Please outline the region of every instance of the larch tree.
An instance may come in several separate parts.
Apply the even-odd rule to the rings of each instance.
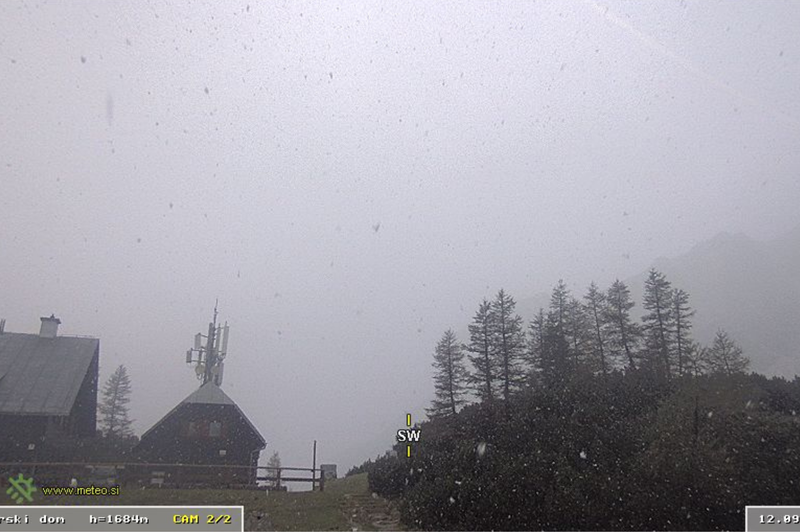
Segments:
[[[468,357],[474,369],[469,376],[469,382],[473,387],[479,399],[483,402],[491,403],[495,397],[496,371],[493,350],[494,345],[492,336],[494,315],[492,309],[492,305],[488,300],[484,299],[474,317],[472,323],[468,326],[470,341],[466,348],[468,352]]]
[[[571,298],[569,290],[563,280],[559,280],[551,294],[550,304],[545,326],[543,362],[543,377],[548,385],[565,382],[569,380],[576,370],[572,355],[572,351],[568,335],[569,317],[569,307]]]
[[[710,373],[729,375],[744,373],[749,369],[750,361],[743,353],[742,348],[723,330],[719,330],[716,335],[712,345],[707,351],[706,360]]]
[[[675,289],[672,294],[674,327],[675,337],[675,348],[677,360],[677,375],[683,375],[686,370],[687,360],[692,344],[691,334],[692,324],[691,319],[696,312],[689,305],[689,297],[688,293],[681,289]]]
[[[606,317],[604,310],[606,307],[606,298],[604,293],[592,281],[584,298],[584,305],[585,311],[589,318],[592,331],[590,345],[590,351],[593,359],[599,363],[600,372],[605,376],[610,368],[606,358]]]
[[[632,320],[630,313],[635,304],[631,298],[629,289],[625,283],[617,279],[607,291],[604,317],[608,326],[607,345],[612,356],[617,359],[622,359],[624,364],[631,370],[636,370],[636,362],[635,357],[641,336],[641,332],[638,324]]]
[[[518,390],[524,379],[524,372],[522,366],[525,349],[525,340],[521,317],[515,313],[515,302],[513,298],[501,289],[492,303],[492,309],[494,317],[492,321],[493,332],[495,364],[503,398],[508,406],[512,394]]]
[[[98,407],[100,420],[99,425],[104,436],[108,438],[119,438],[133,436],[132,421],[129,417],[128,405],[132,389],[130,379],[124,365],[120,365],[108,379],[105,384],[102,393],[102,399]]]
[[[446,330],[437,345],[434,354],[433,366],[435,370],[434,378],[435,394],[431,407],[427,409],[430,419],[457,415],[458,410],[465,402],[464,396],[466,392],[468,373],[464,363],[464,353],[461,346],[458,342],[455,333],[451,330]]]
[[[667,379],[671,377],[672,368],[671,361],[674,342],[674,316],[673,291],[670,283],[666,278],[664,274],[655,269],[651,269],[645,282],[644,299],[643,306],[647,313],[642,317],[646,339],[647,359],[658,374]]]
[[[684,375],[689,375],[695,377],[709,373],[710,369],[708,360],[709,354],[709,349],[692,340],[684,348]]]

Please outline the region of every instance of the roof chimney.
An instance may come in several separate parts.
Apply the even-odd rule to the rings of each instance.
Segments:
[[[5,319],[0,319],[0,334],[3,334],[4,332],[5,325],[6,321]]]
[[[39,336],[43,338],[54,338],[57,336],[58,328],[59,324],[60,326],[61,321],[52,314],[50,317],[41,317],[41,326]]]

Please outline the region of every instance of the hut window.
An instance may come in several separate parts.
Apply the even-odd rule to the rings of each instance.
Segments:
[[[220,437],[222,430],[222,423],[217,421],[213,421],[209,423],[209,437]]]
[[[197,435],[197,423],[192,421],[187,423],[187,436],[192,437]]]

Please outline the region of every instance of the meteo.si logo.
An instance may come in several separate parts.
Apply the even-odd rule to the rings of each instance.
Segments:
[[[416,428],[409,428],[412,426],[411,419],[411,414],[409,413],[406,417],[406,424],[408,428],[398,430],[396,436],[398,444],[407,442],[407,457],[411,457],[411,444],[419,441],[421,433],[420,429]]]
[[[16,478],[12,477],[8,479],[10,486],[6,492],[17,504],[22,504],[24,501],[33,502],[32,496],[36,489],[32,478],[25,478],[21,472]]]

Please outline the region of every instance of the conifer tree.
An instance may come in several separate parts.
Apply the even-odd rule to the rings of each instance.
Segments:
[[[624,364],[631,370],[636,370],[635,356],[641,335],[640,327],[631,318],[630,313],[635,304],[631,299],[629,289],[625,283],[617,279],[608,290],[604,312],[605,321],[608,325],[608,347],[611,354],[615,359],[622,359]]]
[[[744,354],[740,346],[723,330],[719,330],[716,334],[713,344],[708,350],[707,355],[707,361],[710,373],[729,375],[740,373],[744,373],[749,369],[750,361]]]
[[[677,359],[677,375],[683,375],[686,368],[688,351],[691,347],[692,342],[690,333],[692,328],[691,318],[694,316],[695,312],[689,305],[689,295],[683,290],[679,289],[675,289],[672,296],[673,304],[673,314],[675,330],[675,348]]]
[[[671,284],[661,272],[651,269],[645,282],[645,287],[643,307],[649,312],[642,318],[646,337],[647,359],[658,374],[667,379],[671,377],[674,339],[674,312],[673,293]]]
[[[128,405],[132,391],[130,379],[124,365],[120,365],[108,379],[105,384],[102,394],[102,399],[98,407],[100,418],[99,425],[104,436],[108,438],[128,437],[133,435],[132,422],[129,418]]]
[[[281,485],[279,480],[277,480],[279,477],[278,473],[279,473],[281,466],[281,459],[278,452],[276,450],[269,459],[267,463],[267,467],[272,469],[268,470],[268,475],[277,478],[273,480],[267,482],[268,487],[274,489],[280,489]]]
[[[495,364],[503,398],[507,404],[514,392],[518,390],[524,379],[524,374],[521,364],[524,357],[525,341],[521,317],[514,313],[516,303],[513,298],[501,289],[492,303],[493,319],[493,332]]]
[[[541,380],[545,387],[559,386],[569,381],[573,374],[573,368],[569,358],[570,354],[569,345],[562,328],[559,324],[558,312],[552,309],[547,315],[544,326],[544,332],[542,340],[541,367]]]
[[[571,298],[569,290],[563,280],[560,279],[551,294],[550,305],[545,326],[543,362],[543,376],[546,382],[551,385],[568,381],[574,373],[576,366],[568,334],[569,320],[569,309]]]
[[[538,312],[534,317],[529,326],[528,331],[528,380],[530,386],[536,386],[543,370],[543,359],[546,321],[544,310],[540,308]]]
[[[684,348],[684,375],[699,376],[709,373],[709,350],[695,341],[691,340]]]
[[[493,324],[494,316],[491,303],[485,299],[481,303],[469,327],[470,341],[467,347],[468,357],[474,369],[469,376],[469,382],[473,387],[479,399],[483,402],[491,403],[495,397],[496,372],[493,348]]]
[[[578,370],[582,365],[587,365],[591,371],[594,371],[594,366],[586,353],[586,346],[591,340],[591,327],[589,317],[584,307],[576,297],[569,296],[567,301],[566,316],[566,320],[564,329],[565,335],[569,345],[573,369]]]
[[[457,414],[458,410],[465,402],[464,396],[466,389],[468,373],[464,364],[464,354],[454,332],[449,329],[443,334],[435,349],[433,366],[435,370],[434,378],[435,390],[435,396],[431,406],[427,411],[431,418],[444,417]]]
[[[584,297],[585,303],[585,310],[589,317],[591,324],[592,332],[590,345],[591,347],[592,358],[599,363],[600,371],[603,375],[607,374],[610,368],[607,362],[605,348],[606,341],[605,337],[607,328],[604,310],[606,307],[606,298],[604,293],[600,291],[596,284],[592,282],[589,287],[587,293]]]
[[[553,325],[559,328],[564,334],[565,324],[568,318],[567,319],[568,308],[570,297],[569,291],[564,281],[560,279],[557,284],[553,289],[550,302],[550,311],[553,315]]]

